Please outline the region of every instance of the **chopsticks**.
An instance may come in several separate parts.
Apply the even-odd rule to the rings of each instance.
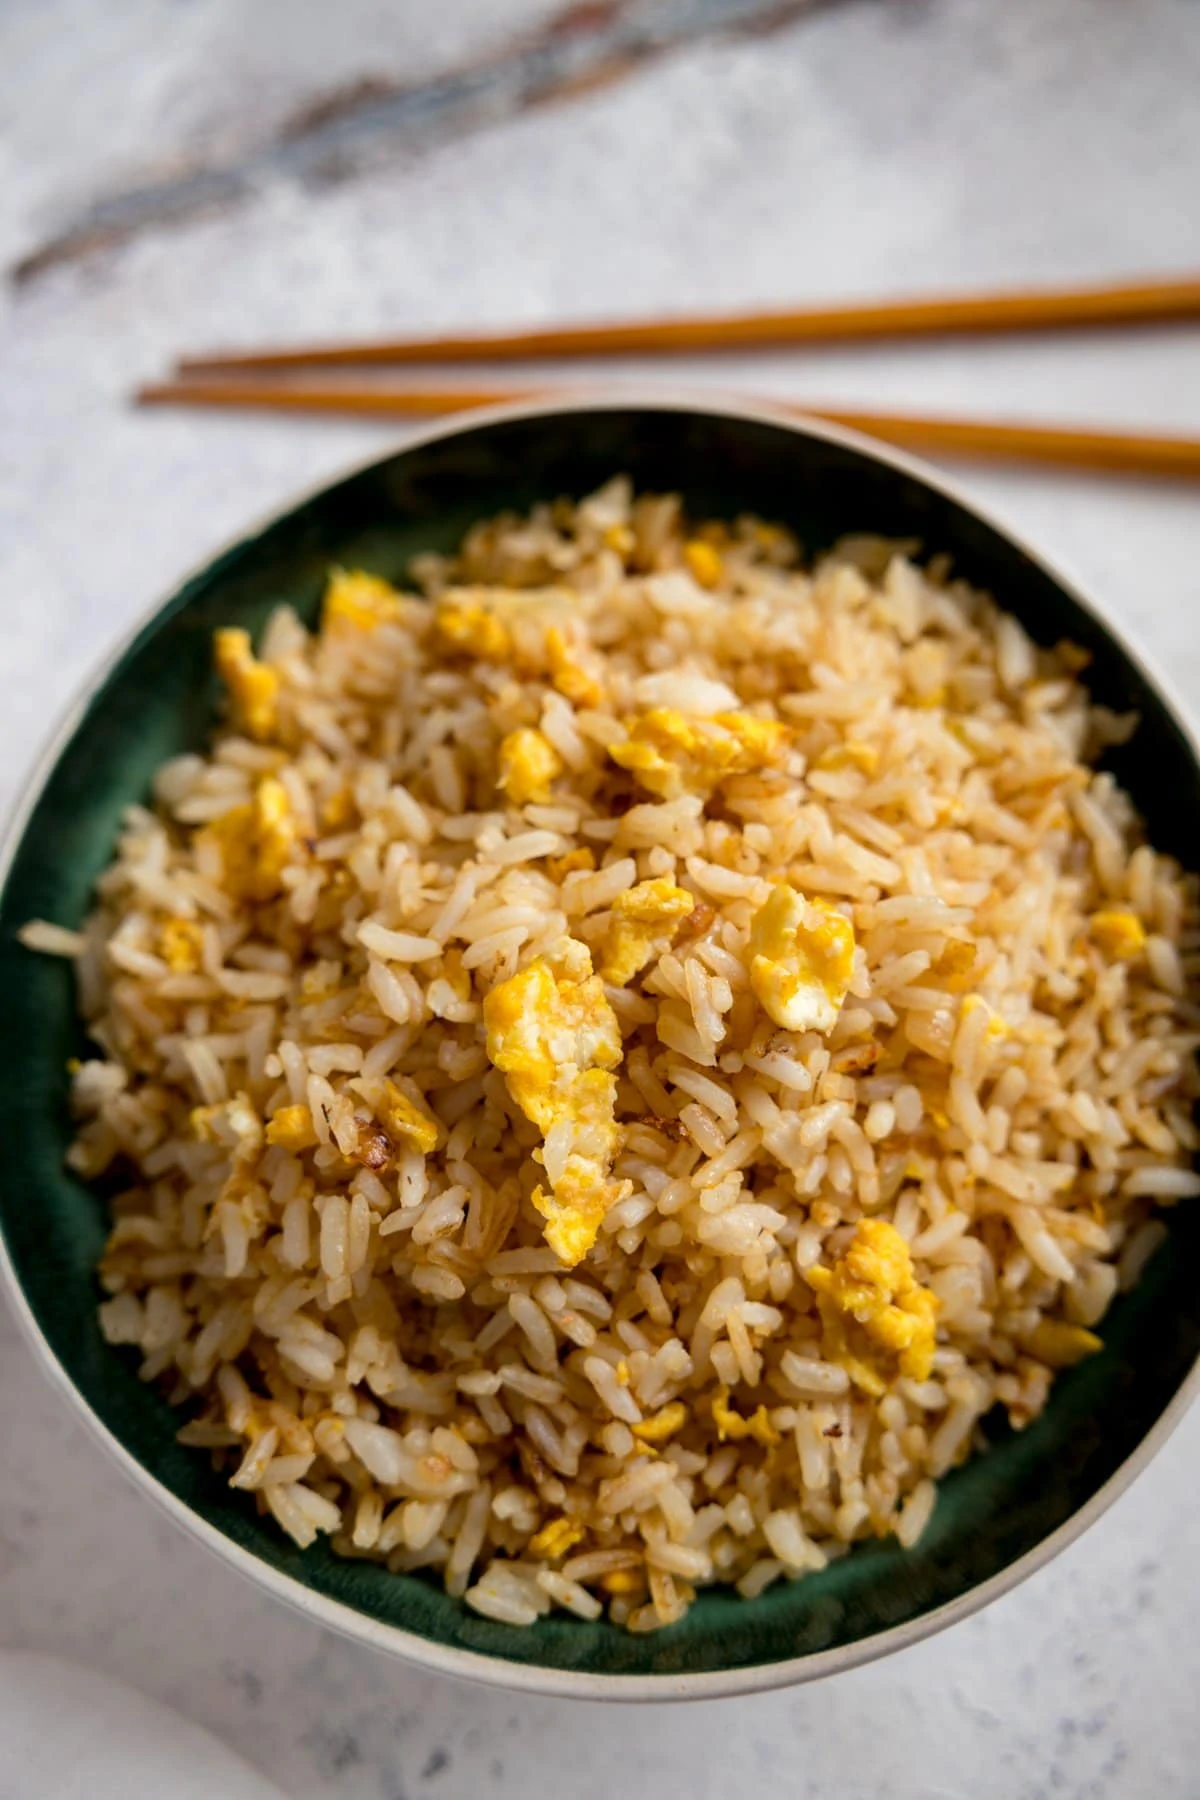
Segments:
[[[1132,475],[1200,479],[1200,439],[946,417],[871,412],[759,399],[758,403],[785,412],[806,414],[867,433],[895,445],[955,456],[1044,463]],[[441,415],[504,402],[571,397],[567,389],[533,391],[424,388],[399,389],[369,386],[258,382],[244,379],[222,380],[171,381],[142,388],[137,397],[140,404],[261,409],[383,417]]]
[[[443,361],[517,361],[540,358],[710,352],[840,341],[1039,331],[1200,320],[1200,275],[1133,284],[1015,291],[975,296],[952,296],[710,317],[667,318],[422,339],[405,338],[366,343],[216,352],[182,359],[178,368],[185,373],[361,365],[422,364]]]
[[[142,388],[140,404],[264,409],[373,416],[434,416],[496,403],[553,397],[553,393],[455,387],[387,387],[352,381],[347,385],[271,380],[272,372],[459,362],[517,362],[542,358],[694,353],[823,343],[993,333],[1012,333],[1200,321],[1200,274],[1130,284],[1027,290],[709,317],[663,318],[494,333],[212,353],[180,359],[175,379]],[[956,456],[1053,464],[1129,475],[1200,479],[1200,440],[1159,434],[991,420],[886,413],[779,402],[779,411],[802,412],[862,431],[893,444]]]

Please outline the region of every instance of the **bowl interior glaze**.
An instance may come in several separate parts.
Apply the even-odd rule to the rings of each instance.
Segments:
[[[1200,1210],[1181,1206],[1170,1219],[1171,1233],[1134,1293],[1116,1303],[1104,1325],[1105,1352],[1060,1378],[1045,1414],[1020,1436],[998,1428],[991,1451],[945,1479],[932,1524],[915,1552],[875,1542],[800,1583],[779,1585],[749,1604],[721,1590],[704,1593],[679,1626],[645,1638],[559,1616],[517,1632],[472,1614],[428,1581],[337,1558],[321,1543],[302,1554],[211,1471],[205,1457],[175,1443],[178,1415],[135,1377],[133,1357],[107,1348],[97,1329],[94,1266],[105,1236],[103,1201],[63,1169],[68,1134],[66,1059],[85,1050],[66,965],[22,950],[13,934],[31,916],[78,924],[95,878],[111,855],[123,806],[146,797],[153,769],[169,755],[202,745],[213,719],[210,635],[219,624],[258,626],[281,599],[312,619],[329,564],[362,566],[401,581],[415,551],[451,548],[471,521],[558,494],[582,495],[622,470],[641,488],[681,490],[693,512],[729,517],[744,509],[789,523],[811,553],[849,530],[919,539],[927,552],[949,552],[956,572],[994,593],[1044,645],[1067,636],[1092,652],[1091,687],[1098,700],[1141,714],[1140,730],[1109,762],[1140,808],[1156,844],[1194,865],[1200,777],[1189,738],[1139,666],[1089,610],[1031,555],[920,473],[841,436],[764,418],[671,406],[596,405],[585,409],[542,409],[468,426],[402,450],[320,493],[218,557],[174,594],[107,672],[77,719],[23,825],[2,898],[0,1052],[7,1131],[0,1184],[0,1222],[13,1268],[38,1331],[92,1414],[158,1484],[260,1564],[384,1627],[392,1648],[470,1673],[523,1674],[524,1685],[603,1692],[613,1677],[639,1677],[638,1691],[673,1691],[697,1676],[706,1692],[828,1671],[898,1641],[892,1628],[918,1625],[1015,1567],[1090,1503],[1136,1451],[1176,1396],[1200,1350],[1200,1290],[1193,1276]]]

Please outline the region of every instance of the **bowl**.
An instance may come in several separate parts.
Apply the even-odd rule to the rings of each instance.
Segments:
[[[874,1542],[794,1584],[780,1584],[752,1601],[710,1588],[677,1626],[643,1637],[561,1616],[518,1631],[473,1614],[428,1580],[337,1557],[322,1543],[302,1553],[175,1435],[179,1417],[98,1331],[95,1265],[106,1235],[104,1203],[63,1167],[69,1132],[65,1062],[83,1049],[69,966],[22,950],[14,933],[33,916],[76,926],[112,850],[122,808],[147,794],[153,770],[167,757],[202,744],[215,714],[210,642],[219,624],[257,628],[280,599],[313,617],[329,565],[362,566],[399,579],[416,551],[451,548],[471,521],[557,493],[584,494],[622,470],[640,487],[681,489],[692,510],[722,517],[747,509],[791,524],[810,552],[853,530],[912,540],[952,556],[957,574],[990,591],[1045,645],[1067,636],[1091,652],[1090,687],[1098,701],[1141,714],[1140,729],[1108,762],[1142,811],[1156,845],[1193,864],[1200,811],[1200,751],[1176,703],[1095,604],[930,471],[861,437],[817,423],[708,402],[595,400],[498,408],[424,433],[397,452],[319,491],[216,556],[172,595],[98,673],[57,734],[9,837],[0,921],[0,1066],[10,1100],[0,1188],[0,1270],[16,1311],[58,1385],[142,1490],[223,1559],[266,1590],[333,1628],[427,1667],[530,1691],[620,1699],[711,1696],[757,1690],[826,1674],[897,1649],[963,1617],[1039,1568],[1099,1514],[1146,1463],[1182,1412],[1198,1377],[1200,1289],[1194,1280],[1200,1209],[1181,1206],[1141,1282],[1109,1312],[1103,1352],[1058,1378],[1045,1413],[945,1479],[932,1523],[915,1550]]]

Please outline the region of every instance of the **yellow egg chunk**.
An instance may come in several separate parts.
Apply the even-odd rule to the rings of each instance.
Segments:
[[[221,859],[223,884],[235,898],[247,897],[253,876],[254,856],[254,807],[249,803],[230,808],[197,833],[196,843],[199,848],[215,848]]]
[[[1140,954],[1146,943],[1146,931],[1134,913],[1122,909],[1098,911],[1092,915],[1089,928],[1093,940],[1104,953],[1118,960],[1133,960]]]
[[[840,744],[827,748],[818,755],[813,764],[814,769],[824,772],[836,772],[853,768],[869,776],[876,773],[879,763],[879,751],[873,746],[850,739]]]
[[[577,1158],[582,1166],[569,1168],[560,1179],[558,1188],[548,1191],[539,1185],[533,1189],[531,1199],[536,1209],[547,1222],[544,1231],[545,1239],[565,1267],[573,1267],[585,1257],[594,1245],[610,1201],[609,1191],[597,1183],[596,1168],[590,1163]]]
[[[279,680],[277,672],[254,656],[249,632],[238,628],[223,628],[214,634],[214,657],[217,670],[229,691],[236,719],[256,741],[265,741],[271,737],[277,724]]]
[[[623,986],[653,959],[669,948],[681,924],[695,910],[695,897],[666,878],[656,878],[640,883],[616,896],[603,947],[602,980],[614,986]]]
[[[723,570],[722,558],[715,547],[701,538],[686,541],[683,551],[685,565],[697,583],[707,589],[715,588],[720,580]]]
[[[356,810],[353,791],[349,786],[343,785],[337,789],[325,800],[320,809],[320,823],[327,830],[336,832],[351,822]]]
[[[743,1416],[730,1405],[728,1389],[721,1387],[713,1398],[712,1413],[720,1442],[737,1441],[752,1438],[768,1448],[778,1445],[781,1441],[780,1432],[771,1424],[766,1406],[761,1403],[751,1416]]]
[[[563,771],[564,765],[558,753],[542,732],[531,728],[519,728],[504,737],[499,747],[498,757],[499,771],[497,783],[514,805],[522,806],[528,803],[545,804],[549,802],[551,784]]]
[[[604,688],[571,655],[565,635],[559,627],[551,627],[546,634],[545,644],[548,666],[552,684],[558,692],[577,706],[593,708],[598,707],[604,699]]]
[[[268,1146],[277,1146],[293,1152],[316,1146],[319,1140],[313,1124],[309,1106],[301,1104],[294,1104],[280,1108],[267,1123],[265,1134]]]
[[[436,616],[437,629],[447,644],[460,651],[494,661],[503,660],[511,652],[512,642],[507,626],[491,611],[476,601],[446,599],[439,603]]]
[[[547,1139],[539,1158],[547,1169],[550,1190],[534,1189],[533,1204],[547,1221],[544,1237],[565,1264],[574,1265],[590,1250],[616,1190],[609,1174],[620,1136],[615,1122],[616,1080],[612,1073],[623,1056],[619,1026],[585,946],[568,937],[553,955],[536,958],[527,968],[492,989],[482,1004],[489,1061],[505,1074],[511,1097]]]
[[[266,897],[278,891],[282,873],[298,837],[287,791],[281,782],[271,777],[260,782],[256,791],[254,806],[254,820],[256,844],[256,864],[255,881],[261,892],[257,897]]]
[[[644,1444],[655,1445],[666,1441],[686,1424],[688,1417],[688,1409],[684,1403],[677,1400],[666,1405],[650,1417],[630,1427],[634,1437]]]
[[[851,923],[825,904],[811,903],[786,883],[779,883],[751,921],[749,948],[751,988],[770,1018],[784,1029],[796,1031],[816,1030],[826,1034],[834,1027],[854,973],[855,938]]]
[[[971,970],[976,962],[978,953],[975,946],[963,940],[949,940],[934,964],[935,972],[944,980],[959,978]]]
[[[380,1123],[393,1138],[407,1142],[427,1156],[437,1148],[444,1133],[440,1122],[427,1111],[408,1098],[393,1082],[385,1082],[386,1100],[379,1113]]]
[[[239,1092],[229,1099],[218,1104],[201,1106],[192,1109],[188,1118],[193,1132],[199,1140],[217,1145],[231,1154],[235,1160],[253,1161],[261,1150],[263,1139],[263,1128],[259,1116],[245,1092]]]
[[[277,896],[282,885],[281,877],[299,838],[285,786],[270,776],[259,783],[252,802],[229,809],[197,836],[216,845],[222,858],[224,885],[236,897],[265,902]]]
[[[216,1116],[220,1110],[219,1105],[202,1105],[191,1108],[188,1117],[189,1126],[194,1137],[203,1142],[215,1142],[214,1125]]]
[[[932,1370],[938,1297],[917,1283],[907,1242],[889,1222],[870,1218],[859,1220],[847,1251],[830,1269],[818,1263],[805,1272],[805,1279],[818,1295],[822,1318],[828,1328],[837,1312],[857,1322],[876,1346],[899,1359],[900,1374],[925,1381]],[[846,1351],[840,1332],[834,1329],[830,1359],[845,1363]]]
[[[201,966],[203,947],[203,928],[197,921],[173,917],[164,922],[159,935],[159,953],[173,973],[195,973]]]
[[[724,779],[766,767],[779,760],[788,739],[787,728],[780,722],[741,712],[722,712],[710,718],[692,717],[674,709],[659,707],[630,718],[627,739],[609,746],[609,755],[621,767],[632,773],[646,790],[668,801],[689,794],[706,795]]]
[[[346,571],[336,568],[331,574],[324,598],[321,623],[324,630],[341,620],[359,631],[372,631],[381,624],[395,620],[399,615],[399,600],[394,588],[383,579],[363,571]]]
[[[567,874],[579,870],[595,870],[595,855],[589,847],[581,846],[559,856],[547,858],[545,862],[546,871],[552,880],[561,883]]]
[[[584,1537],[584,1528],[564,1516],[548,1521],[529,1541],[528,1552],[537,1560],[558,1560]]]
[[[631,1595],[643,1591],[646,1585],[645,1574],[639,1569],[627,1569],[615,1569],[599,1578],[599,1585],[609,1594],[615,1596]]]

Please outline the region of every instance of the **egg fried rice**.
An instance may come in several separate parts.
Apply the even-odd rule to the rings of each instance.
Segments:
[[[635,495],[620,478],[589,498],[478,524],[453,558],[418,557],[407,593],[364,571],[332,571],[316,631],[281,607],[257,644],[232,627],[215,638],[228,712],[209,749],[161,768],[151,808],[132,807],[84,931],[32,924],[26,942],[75,957],[94,1058],[73,1069],[74,1170],[118,1187],[101,1273],[101,1326],[188,1415],[180,1434],[297,1541],[437,1575],[480,1614],[521,1626],[553,1608],[646,1631],[678,1621],[701,1585],[726,1581],[750,1597],[882,1535],[912,1546],[932,1516],[939,1477],[983,1446],[994,1418],[1020,1429],[1041,1411],[1057,1372],[1099,1350],[1104,1313],[1165,1234],[1156,1210],[1195,1195],[1196,883],[1145,842],[1131,803],[1094,759],[1132,725],[1089,703],[1077,648],[1040,649],[987,597],[879,539],[846,540],[808,566],[789,532],[754,519],[695,524],[674,496]]]

